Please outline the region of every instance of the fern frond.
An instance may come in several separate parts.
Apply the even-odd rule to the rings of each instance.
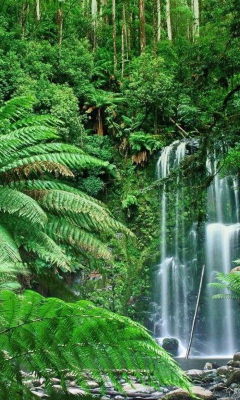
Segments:
[[[216,299],[231,299],[235,300],[239,299],[239,297],[235,295],[236,296],[229,294],[216,294],[218,295],[214,295],[213,298]]]
[[[11,262],[7,261],[9,262],[1,262],[0,267],[0,291],[3,290],[17,290],[21,288],[20,284],[17,280],[17,275],[21,274],[22,275],[27,275],[29,272],[25,265],[23,263],[19,262]]]
[[[10,265],[12,265],[11,263],[16,263],[21,261],[21,257],[19,253],[18,248],[12,237],[9,232],[4,226],[0,225],[0,273],[4,271],[6,266],[2,265],[2,263],[10,263]]]
[[[80,229],[66,220],[51,217],[46,229],[47,234],[58,242],[59,241],[79,250],[82,252],[89,252],[97,258],[103,258],[108,260],[112,258],[112,254],[102,242],[92,235],[82,229]]]
[[[26,292],[21,297],[5,290],[0,296],[1,311],[0,328],[0,348],[6,352],[0,352],[1,376],[3,371],[9,385],[9,391],[6,400],[14,398],[14,391],[21,364],[31,371],[37,371],[38,375],[46,378],[49,383],[45,390],[50,390],[51,382],[50,377],[59,376],[63,384],[69,372],[73,373],[80,384],[84,382],[84,373],[90,370],[94,377],[102,381],[103,372],[116,382],[115,375],[121,371],[129,371],[140,378],[148,376],[151,382],[158,385],[175,385],[190,389],[190,385],[185,375],[169,355],[160,347],[156,343],[143,327],[127,318],[114,314],[109,311],[95,307],[90,302],[65,303],[58,299],[51,298],[45,299],[35,292]],[[5,389],[5,381],[0,379],[0,395]]]
[[[67,153],[61,152],[63,153],[58,153],[42,154],[24,158],[13,162],[4,166],[1,166],[0,173],[8,171],[12,169],[20,167],[24,165],[31,164],[38,162],[46,161],[51,162],[58,163],[74,169],[83,169],[96,166],[97,167],[101,167],[106,169],[110,173],[115,176],[116,172],[113,168],[108,162],[102,161],[90,156],[85,154]]]
[[[21,118],[23,114],[27,111],[31,111],[33,103],[33,99],[30,97],[25,97],[21,96],[23,97],[17,97],[10,100],[6,102],[5,103],[0,109],[0,119],[1,121],[8,120],[14,121],[16,119]]]
[[[105,209],[106,212],[110,215],[112,215],[110,211],[104,203],[99,200],[92,197],[83,192],[78,189],[60,181],[56,179],[49,181],[51,180],[37,180],[39,179],[34,180],[26,179],[27,180],[13,182],[8,185],[12,188],[16,188],[16,189],[21,191],[34,190],[60,190],[78,195],[79,196],[86,199],[90,202],[90,200],[93,204],[97,204],[100,206]]]
[[[30,221],[31,222],[43,226],[47,223],[47,215],[35,200],[23,193],[13,189],[0,187],[0,209],[2,212],[15,215]]]
[[[50,114],[38,115],[36,115],[32,114],[34,115],[29,115],[20,119],[16,121],[11,124],[11,132],[20,128],[37,126],[54,127],[56,128],[63,124],[63,122],[57,118]]]
[[[47,235],[40,231],[38,235],[38,240],[32,240],[28,239],[28,240],[24,247],[26,250],[31,251],[38,255],[40,259],[44,260],[50,264],[55,265],[59,267],[65,272],[70,270],[69,265],[70,261],[64,253],[62,249],[58,246],[54,240],[53,240]]]
[[[240,298],[240,271],[234,271],[236,272],[228,273],[229,274],[221,273],[217,273],[216,279],[221,282],[217,282],[211,283],[208,285],[215,288],[218,290],[222,290],[226,291],[227,290],[233,293],[234,295],[224,293],[224,294],[215,295],[214,297],[217,298],[228,298],[226,297],[233,298]]]
[[[80,149],[79,149],[74,146],[62,143],[42,143],[44,144],[40,144],[33,146],[28,147],[21,150],[14,155],[15,160],[17,158],[29,157],[34,155],[45,154],[49,154],[55,152],[60,152],[58,153],[65,152],[79,154],[84,154],[84,152]]]
[[[41,175],[48,172],[56,176],[62,175],[63,176],[72,177],[74,176],[71,170],[64,165],[55,162],[47,161],[41,161],[37,162],[29,163],[28,164],[12,169],[4,173],[0,174],[1,179],[3,183],[9,183],[18,180],[26,179],[33,174],[37,175]]]
[[[66,270],[70,269],[69,268],[69,259],[61,248],[56,243],[56,242],[34,224],[21,218],[22,217],[11,216],[11,218],[7,217],[7,215],[1,214],[1,222],[5,228],[9,231],[12,236],[13,240],[18,248],[21,246],[26,250],[30,251],[34,253],[44,260],[50,263],[50,264],[54,264]]]
[[[0,150],[0,165],[4,165],[4,162],[9,163],[16,158],[15,152],[19,151],[22,149],[27,148],[36,144],[40,142],[40,143],[47,140],[52,140],[58,138],[58,136],[55,129],[42,126],[38,126],[36,127],[32,127],[24,128],[17,130],[5,135],[1,135]]]
[[[39,203],[44,209],[58,214],[64,216],[72,217],[76,224],[81,223],[82,215],[85,214],[89,216],[92,221],[91,226],[94,226],[95,229],[100,231],[109,229],[109,231],[115,232],[117,231],[125,233],[131,236],[134,236],[133,233],[122,224],[111,217],[108,212],[97,204],[95,204],[87,199],[72,193],[67,192],[58,190],[49,190],[51,191],[39,192],[39,196],[36,190],[34,194]],[[80,214],[80,219],[76,218],[73,214],[77,215]]]

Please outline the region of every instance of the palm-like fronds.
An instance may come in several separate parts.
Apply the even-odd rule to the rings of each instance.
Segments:
[[[0,190],[0,209],[1,211],[9,214],[13,214],[18,216],[24,218],[29,221],[43,226],[47,223],[47,215],[35,200],[23,193],[21,193],[13,189],[5,187],[1,187]]]
[[[21,261],[21,259],[17,244],[16,244],[8,230],[3,226],[0,225],[0,262],[3,263],[14,263],[14,264]]]
[[[50,116],[35,116],[28,114],[32,103],[31,99],[20,98],[9,101],[0,111],[0,216],[0,259],[9,262],[19,262],[20,258],[18,250],[19,246],[38,255],[39,257],[64,269],[69,268],[69,262],[61,247],[62,242],[82,253],[91,252],[94,256],[108,259],[112,256],[106,246],[101,243],[100,238],[91,235],[92,232],[99,233],[104,231],[110,235],[120,232],[127,234],[132,234],[123,225],[115,220],[105,205],[81,192],[70,183],[70,179],[74,177],[74,171],[95,167],[101,168],[114,175],[116,171],[108,162],[104,162],[88,155],[77,147],[59,142],[57,131],[58,121]],[[62,176],[68,178],[68,183],[61,183]]]
[[[217,282],[209,284],[210,286],[215,288],[218,290],[224,290],[225,292],[225,293],[214,295],[214,298],[220,298],[218,299],[225,298],[240,299],[240,271],[236,271],[228,274],[222,273],[218,273],[216,277],[216,279],[220,282]],[[227,289],[230,293],[226,293]]]
[[[79,384],[84,386],[84,373],[91,371],[95,379],[103,381],[103,374],[107,375],[116,383],[116,374],[130,371],[139,378],[148,377],[150,381],[156,385],[176,385],[189,389],[190,385],[183,373],[168,354],[158,346],[143,327],[127,318],[96,307],[88,302],[82,301],[72,304],[53,298],[46,299],[33,292],[25,292],[23,296],[18,296],[11,292],[5,291],[0,294],[1,311],[0,316],[0,346],[1,350],[0,355],[1,368],[0,375],[0,397],[6,400],[24,398],[17,395],[27,390],[23,385],[20,370],[21,366],[30,371],[36,371],[39,376],[46,378],[46,391],[51,391],[51,377],[60,377],[64,389],[64,383],[69,373],[74,374]]]
[[[50,221],[47,226],[46,230],[50,237],[54,238],[58,243],[65,243],[83,253],[85,252],[89,252],[97,258],[111,259],[112,255],[108,248],[99,240],[94,236],[65,219],[61,218],[57,218],[51,217]]]
[[[22,287],[21,286],[17,280],[16,278],[17,274],[26,275],[28,274],[28,271],[26,267],[20,262],[16,262],[16,260],[9,259],[11,260],[6,262],[1,260],[0,269],[0,291],[5,290],[18,290]],[[20,256],[19,254],[19,258],[20,260]]]

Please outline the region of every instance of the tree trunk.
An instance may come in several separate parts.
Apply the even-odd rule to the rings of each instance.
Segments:
[[[25,36],[26,27],[27,21],[27,17],[29,13],[29,1],[26,1],[22,3],[21,18],[21,34],[22,40]]]
[[[63,13],[61,9],[59,8],[57,11],[57,22],[58,28],[59,39],[58,41],[60,47],[62,45],[63,31]]]
[[[125,59],[128,60],[128,35],[127,28],[126,15],[126,11],[125,4],[123,1],[122,16],[122,78],[124,74]]]
[[[93,49],[94,51],[96,48],[96,33],[97,23],[98,7],[97,0],[91,0],[91,7],[92,25],[92,29]]]
[[[36,5],[36,18],[37,22],[39,22],[41,17],[40,12],[40,0],[36,0],[35,7]]]
[[[156,56],[157,52],[157,45],[160,41],[161,37],[161,15],[160,0],[154,0],[152,1],[153,17],[153,51],[154,57]]]
[[[194,21],[193,22],[193,40],[194,42],[195,38],[199,36],[199,26],[200,28],[199,19],[199,0],[192,0],[192,8]]]
[[[172,34],[171,17],[171,11],[170,13],[171,8],[170,4],[170,0],[167,0],[166,3],[166,12],[167,28],[167,35],[169,40],[172,41]]]
[[[117,69],[117,54],[116,37],[116,0],[112,0],[112,21],[113,29],[112,33],[113,37],[113,44],[114,62],[114,72],[116,75]]]
[[[146,45],[146,41],[145,18],[145,0],[139,0],[139,14],[140,32],[140,53],[142,53],[145,49]]]
[[[156,2],[157,8],[157,42],[160,42],[161,38],[161,5],[160,0],[157,0],[157,4]]]

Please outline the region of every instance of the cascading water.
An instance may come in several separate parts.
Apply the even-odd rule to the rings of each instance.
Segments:
[[[177,189],[169,194],[166,184],[162,185],[161,204],[161,258],[155,282],[155,310],[153,314],[154,328],[154,335],[161,345],[163,338],[177,338],[180,343],[179,356],[183,356],[189,340],[193,316],[202,267],[196,257],[199,250],[199,235],[196,224],[186,227],[187,210],[184,209],[184,188],[181,184],[181,175],[176,173],[175,185]],[[231,300],[218,300],[212,299],[212,288],[207,284],[214,281],[217,272],[229,272],[233,266],[232,261],[238,257],[240,228],[239,219],[239,202],[238,183],[236,179],[218,177],[216,166],[216,161],[209,159],[206,166],[209,175],[215,176],[213,183],[208,190],[207,201],[208,221],[206,225],[204,251],[203,259],[206,266],[206,270],[194,338],[192,346],[191,355],[202,356],[223,356],[232,355],[239,345],[236,333],[235,320]],[[166,178],[172,170],[176,170],[179,165],[189,153],[189,143],[183,141],[174,143],[163,150],[157,165],[158,180]]]
[[[236,178],[226,177],[221,179],[216,172],[217,168],[216,161],[212,161],[208,160],[207,167],[211,175],[215,175],[214,181],[208,190],[208,210],[209,220],[206,226],[206,278],[208,283],[214,280],[217,271],[227,273],[234,267],[232,261],[239,258],[238,250],[240,241],[239,240],[240,226],[238,217],[239,209],[239,201],[238,184]],[[206,318],[208,322],[208,327],[209,345],[212,354],[225,355],[231,355],[237,350],[236,319],[234,316],[234,307],[230,299],[220,300],[211,300],[214,291],[208,286],[206,292],[208,300],[208,305],[206,309]]]

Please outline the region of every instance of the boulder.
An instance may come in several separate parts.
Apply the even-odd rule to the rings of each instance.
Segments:
[[[229,386],[233,383],[238,383],[239,385],[240,381],[240,368],[236,368],[238,369],[234,369],[229,375],[227,379],[226,385]]]
[[[235,353],[233,357],[233,361],[239,361],[240,363],[240,352],[236,352],[238,353]]]
[[[192,400],[192,398],[190,394],[185,390],[181,389],[177,389],[170,392],[165,396],[164,395],[163,400]],[[216,398],[213,393],[209,390],[207,390],[199,386],[195,386],[191,388],[194,395],[201,399],[208,400],[215,400]]]
[[[192,370],[188,370],[185,372],[187,376],[191,378],[192,379],[201,379],[203,375],[203,371],[202,370],[194,369],[190,369]]]
[[[222,366],[217,369],[217,374],[221,376],[228,376],[232,370],[233,369],[229,366]]]
[[[235,268],[231,269],[230,273],[239,272],[240,272],[240,266],[236,266],[238,267],[233,267]]]
[[[178,355],[179,341],[175,338],[164,338],[162,343],[162,347],[169,353],[174,356],[176,356]]]
[[[87,387],[91,389],[98,388],[99,386],[99,384],[97,382],[93,381],[87,381],[86,383]]]
[[[35,390],[31,391],[34,395],[40,398],[46,398],[50,397],[50,396],[46,394],[42,391],[33,391]]]
[[[240,361],[236,361],[232,360],[228,362],[227,365],[235,368],[240,368]]]
[[[68,393],[78,396],[82,396],[86,395],[86,392],[83,390],[77,387],[73,388],[75,387],[68,387],[67,389]]]
[[[147,386],[137,383],[132,384],[125,383],[127,384],[123,384],[123,387],[122,385],[124,392],[128,395],[130,395],[134,393],[149,393],[149,394],[154,392],[155,390],[155,389],[149,386]]]

